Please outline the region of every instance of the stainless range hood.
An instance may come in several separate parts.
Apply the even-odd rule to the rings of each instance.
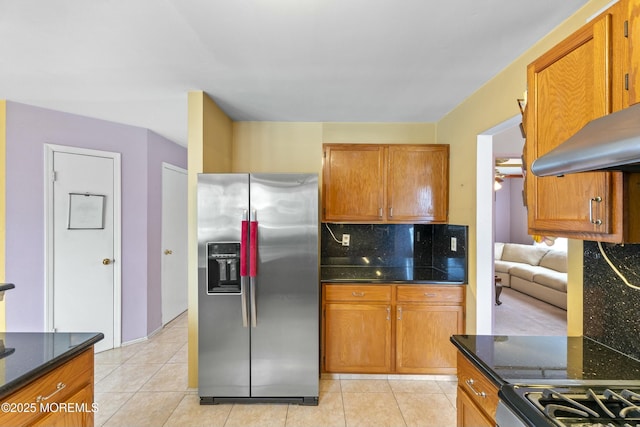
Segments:
[[[555,176],[573,173],[591,171],[617,171],[640,172],[640,103],[627,108],[591,121],[573,136],[557,147],[534,161],[531,167],[531,172],[537,176]]]

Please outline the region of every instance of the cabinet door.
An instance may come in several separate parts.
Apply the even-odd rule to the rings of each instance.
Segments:
[[[474,403],[464,390],[460,387],[457,388],[456,406],[457,410],[457,427],[491,427],[495,426],[495,422],[488,418]]]
[[[386,178],[384,159],[384,147],[379,145],[352,144],[340,145],[326,145],[324,151],[323,176],[323,221],[371,221],[376,222],[383,220],[384,194],[384,185]]]
[[[80,390],[64,402],[64,405],[68,405],[71,409],[65,410],[60,409],[61,403],[52,403],[52,407],[60,410],[53,409],[50,413],[33,424],[33,426],[52,427],[61,427],[94,426],[92,409],[93,391],[93,386],[91,383]]]
[[[463,307],[457,306],[419,304],[406,304],[396,306],[396,372],[404,373],[456,374],[456,349],[450,342],[450,336],[456,334],[463,333]]]
[[[462,393],[466,394],[471,400],[476,408],[483,413],[490,419],[495,419],[497,407],[499,400],[498,394],[499,390],[498,386],[487,377],[468,359],[461,353],[457,352],[458,386],[458,396]]]
[[[387,217],[389,221],[412,221],[447,222],[448,215],[449,145],[390,145],[388,149],[388,158]]]
[[[611,14],[606,14],[586,25],[528,66],[528,96],[526,159],[532,161],[554,148],[574,134],[588,122],[611,112],[611,42],[610,38]],[[612,192],[615,177],[609,172],[589,172],[558,177],[536,177],[529,173],[526,177],[528,205],[528,225],[530,234],[546,234],[571,237],[587,237],[600,236],[614,233],[613,205],[620,202]]]
[[[631,105],[640,102],[640,0],[628,0],[628,53],[625,57],[628,61],[628,104]]]
[[[391,306],[387,304],[371,304],[359,303],[355,304],[341,303],[326,303],[325,308],[325,371],[330,372],[357,373],[388,373],[391,369]]]
[[[72,422],[68,425],[86,425],[84,419],[88,423],[93,421],[93,414],[84,412],[56,411],[60,404],[68,402],[77,403],[87,402],[85,409],[89,411],[93,396],[94,349],[92,347],[63,364],[29,383],[4,399],[7,402],[24,403],[41,401],[45,407],[48,403],[53,410],[48,413],[44,411],[25,411],[17,413],[7,412],[0,412],[0,425],[33,425],[37,422],[41,425],[64,425],[64,423]],[[44,417],[45,421],[39,421]],[[48,396],[47,400],[42,398]]]

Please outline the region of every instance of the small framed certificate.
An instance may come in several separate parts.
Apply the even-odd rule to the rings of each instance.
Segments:
[[[69,193],[69,206],[68,229],[104,229],[104,213],[105,195],[74,193]]]

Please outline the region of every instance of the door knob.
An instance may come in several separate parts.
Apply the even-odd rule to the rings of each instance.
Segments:
[[[173,253],[172,250],[166,249],[165,248],[164,254],[167,255],[171,255]]]
[[[111,264],[113,260],[109,259],[110,258],[106,258],[102,260],[103,265],[109,265]]]

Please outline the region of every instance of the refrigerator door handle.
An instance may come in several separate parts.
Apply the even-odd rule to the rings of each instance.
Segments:
[[[250,289],[251,319],[251,323],[254,328],[257,326],[257,312],[256,308],[255,285],[255,279],[254,277],[250,277]]]
[[[249,244],[250,260],[249,272],[250,280],[250,294],[251,316],[251,321],[252,327],[257,327],[257,321],[256,296],[255,278],[257,274],[258,239],[258,222],[256,218],[257,215],[256,210],[252,210],[250,221],[250,246]]]
[[[247,214],[247,210],[244,210],[241,225],[240,253],[240,276],[244,277],[248,276],[247,271],[247,253],[246,246],[248,241],[249,227],[249,223]]]
[[[241,225],[240,255],[240,269],[241,301],[241,307],[243,323],[243,327],[248,327],[247,298],[247,286],[246,279],[248,275],[247,272],[247,254],[246,245],[248,241],[249,225],[247,210],[244,210]]]
[[[246,328],[248,327],[248,316],[247,309],[246,286],[246,277],[241,277],[241,307],[243,323],[243,327]]]

